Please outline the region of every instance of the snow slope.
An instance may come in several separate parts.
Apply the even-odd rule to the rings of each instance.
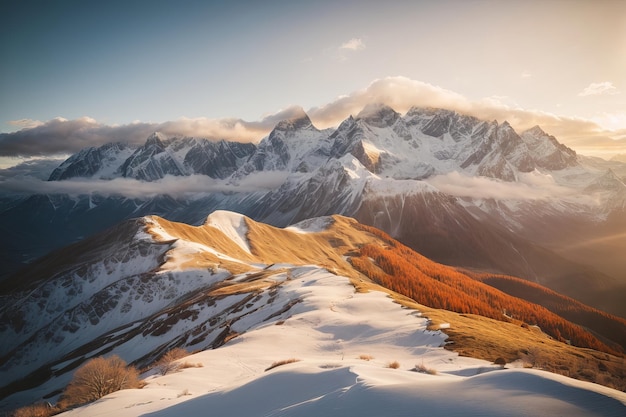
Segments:
[[[5,295],[0,304],[0,337],[5,341],[1,367],[3,381],[1,411],[43,399],[53,402],[81,363],[96,356],[115,354],[143,369],[175,346],[199,352],[183,361],[204,366],[165,376],[145,375],[148,385],[143,389],[114,393],[100,401],[66,413],[75,416],[202,415],[207,409],[220,415],[369,415],[412,415],[412,410],[423,409],[429,415],[446,415],[466,408],[470,415],[525,415],[565,414],[582,416],[591,409],[602,415],[618,415],[624,410],[626,394],[596,385],[579,383],[563,377],[519,369],[503,369],[486,361],[461,357],[445,349],[446,335],[428,329],[429,322],[418,311],[404,308],[354,270],[347,259],[359,247],[377,241],[376,235],[365,232],[352,219],[336,216],[308,220],[282,230],[230,212],[217,211],[201,226],[194,227],[152,216],[129,222],[59,252],[46,261],[32,266],[28,282],[16,283],[15,291]],[[15,389],[21,378],[28,378],[30,389]],[[291,363],[269,370],[273,363],[292,359]],[[354,285],[375,290],[359,293]],[[397,370],[387,366],[397,361]]]
[[[205,225],[211,226],[216,228],[222,232],[232,240],[246,252],[250,253],[250,248],[246,238],[247,228],[244,218],[242,215],[227,211],[214,211],[207,219]]]
[[[148,376],[146,388],[114,393],[90,405],[62,414],[66,416],[144,416],[165,417],[185,415],[252,416],[406,416],[413,415],[446,416],[456,415],[471,416],[620,416],[626,414],[626,394],[597,385],[581,382],[535,370],[503,369],[484,361],[461,357],[442,348],[444,334],[426,329],[427,321],[415,311],[405,309],[380,292],[356,293],[348,280],[316,267],[301,267],[292,269],[290,280],[280,287],[278,296],[300,301],[285,318],[262,324],[217,349],[198,353],[182,360],[204,365],[164,376]],[[298,361],[265,371],[274,362],[293,358]],[[434,370],[432,374],[412,371],[416,364]],[[400,363],[398,370],[387,367],[392,360]],[[372,356],[370,360],[359,359],[363,355]]]

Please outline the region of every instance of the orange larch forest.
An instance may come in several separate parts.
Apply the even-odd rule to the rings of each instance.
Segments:
[[[537,325],[547,334],[560,341],[569,343],[575,346],[589,348],[616,355],[623,356],[623,349],[616,344],[609,346],[585,329],[567,320],[544,307],[508,294],[469,276],[457,269],[434,262],[392,239],[382,232],[370,227],[359,225],[365,230],[380,237],[389,244],[385,247],[372,244],[363,246],[358,255],[352,256],[351,263],[355,268],[375,282],[410,298],[423,305],[468,314],[475,314],[503,321],[520,321],[529,325]],[[484,275],[477,278],[488,281],[488,277],[495,275]]]

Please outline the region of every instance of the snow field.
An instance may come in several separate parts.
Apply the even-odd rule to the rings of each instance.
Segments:
[[[603,387],[533,370],[511,369],[503,370],[484,361],[461,357],[440,347],[446,338],[443,334],[426,330],[427,320],[395,303],[385,293],[356,293],[348,280],[315,267],[301,267],[292,269],[291,278],[280,287],[278,297],[288,300],[301,300],[291,310],[253,328],[218,349],[200,352],[181,360],[204,365],[164,376],[149,376],[145,388],[114,393],[93,404],[68,412],[64,416],[153,416],[208,415],[231,416],[407,416],[412,415],[447,416],[537,416],[556,415],[579,416],[619,416],[626,412],[626,394]],[[434,375],[410,371],[418,363],[437,370]],[[264,371],[275,362],[289,359],[298,361]],[[399,369],[387,368],[390,361],[399,361]],[[371,355],[370,361],[358,358],[362,355]],[[271,307],[278,309],[283,304],[274,302]]]

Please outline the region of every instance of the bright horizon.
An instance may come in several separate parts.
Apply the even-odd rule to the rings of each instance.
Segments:
[[[293,106],[302,106],[318,127],[334,126],[369,102],[381,100],[402,113],[412,105],[446,107],[484,119],[508,120],[517,130],[538,125],[581,154],[609,157],[626,151],[626,5],[618,0],[517,2],[448,0],[439,2],[359,1],[302,3],[281,1],[255,2],[108,2],[102,3],[25,1],[2,5],[3,24],[0,28],[0,52],[6,64],[0,80],[0,138],[2,166],[18,163],[17,156],[27,158],[69,154],[82,147],[99,145],[105,139],[123,140],[140,126],[176,129],[182,134],[254,141],[261,139],[278,119],[293,112]]]

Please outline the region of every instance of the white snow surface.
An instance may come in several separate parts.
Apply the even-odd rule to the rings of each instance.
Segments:
[[[245,251],[251,253],[249,244],[246,235],[248,231],[243,215],[229,211],[217,210],[210,214],[205,223],[207,225],[214,227],[222,232]]]
[[[417,415],[440,416],[626,416],[626,394],[598,385],[578,381],[541,371],[515,368],[503,369],[484,361],[461,357],[441,347],[446,335],[426,329],[427,321],[416,311],[405,309],[380,292],[356,293],[346,278],[334,275],[325,270],[312,266],[293,268],[289,277],[279,289],[278,298],[300,300],[286,315],[277,314],[276,321],[265,321],[218,349],[200,352],[181,360],[203,366],[161,376],[147,376],[144,389],[118,391],[92,404],[61,414],[65,416],[161,417],[214,415],[219,416],[412,416]],[[420,373],[411,370],[416,365],[423,365],[437,374]],[[266,371],[275,361],[298,360]],[[400,363],[398,370],[387,367],[392,360]],[[370,360],[359,359],[362,354],[371,356]]]

